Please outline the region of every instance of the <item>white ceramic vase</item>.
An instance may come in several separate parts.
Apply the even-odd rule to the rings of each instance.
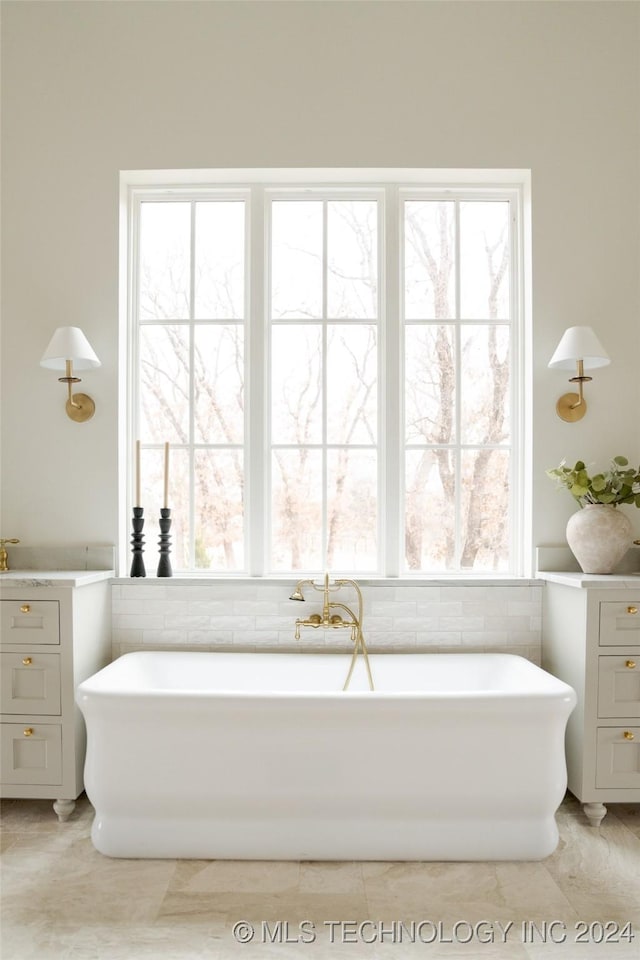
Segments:
[[[570,517],[566,530],[567,542],[584,573],[611,574],[631,545],[632,535],[631,520],[614,506],[601,504],[588,504]]]

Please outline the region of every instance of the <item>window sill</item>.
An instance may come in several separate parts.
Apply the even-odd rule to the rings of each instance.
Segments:
[[[391,587],[442,586],[480,587],[493,586],[542,586],[543,581],[535,577],[493,574],[481,575],[457,574],[435,574],[412,577],[385,578],[381,577],[344,575],[344,579],[354,579],[360,587]],[[111,582],[116,585],[212,586],[233,584],[246,587],[292,585],[300,579],[306,579],[305,575],[271,575],[264,577],[251,577],[244,575],[231,575],[209,574],[198,572],[180,572],[170,578],[147,577],[143,578],[121,577],[114,577]],[[320,578],[316,575],[316,583],[320,584]],[[331,575],[341,577],[341,573]]]

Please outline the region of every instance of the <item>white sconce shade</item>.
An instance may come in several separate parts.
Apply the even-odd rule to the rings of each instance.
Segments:
[[[582,419],[586,411],[586,403],[583,396],[583,383],[593,379],[583,373],[585,369],[594,369],[608,365],[611,361],[591,327],[585,326],[575,326],[567,329],[563,335],[548,365],[549,368],[563,370],[577,370],[576,376],[570,378],[570,382],[576,382],[579,386],[579,393],[567,393],[557,401],[556,410],[559,417],[567,422],[573,422]]]
[[[80,328],[69,326],[56,329],[40,362],[41,367],[53,370],[65,370],[65,375],[58,378],[60,382],[66,383],[68,387],[68,397],[66,405],[67,415],[76,422],[83,422],[92,418],[95,411],[95,404],[91,397],[83,393],[72,394],[72,384],[81,380],[73,374],[74,363],[76,370],[92,369],[101,366],[100,361]]]
[[[72,361],[76,369],[88,369],[102,366],[100,361],[80,328],[69,326],[56,329],[40,362],[41,367],[56,370],[65,370],[67,361]]]
[[[585,326],[575,326],[567,329],[563,335],[549,363],[549,368],[565,370],[573,370],[577,361],[582,361],[585,369],[593,369],[610,364],[610,359],[591,327]]]

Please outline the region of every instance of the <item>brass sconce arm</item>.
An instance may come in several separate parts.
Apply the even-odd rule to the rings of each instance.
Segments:
[[[586,404],[583,393],[583,384],[592,380],[593,378],[584,374],[584,361],[580,359],[576,361],[577,369],[577,375],[573,377],[569,378],[569,382],[578,384],[578,394],[570,392],[559,398],[556,405],[556,410],[559,417],[567,422],[574,422],[582,418],[586,411]]]
[[[577,360],[577,376],[570,378],[569,382],[578,383],[579,393],[579,400],[572,406],[576,407],[583,403],[584,403],[583,392],[583,383],[594,379],[590,376],[584,375],[584,360]]]
[[[72,360],[65,360],[66,368],[66,373],[64,377],[59,377],[58,380],[63,383],[67,383],[68,387],[68,394],[67,405],[68,405],[77,409],[82,409],[82,404],[76,403],[72,394],[72,384],[81,382],[81,378],[73,376],[72,366],[73,364]],[[77,396],[82,397],[87,395],[80,394]],[[87,397],[86,399],[91,399]]]

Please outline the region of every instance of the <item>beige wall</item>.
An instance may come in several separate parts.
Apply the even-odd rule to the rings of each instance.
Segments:
[[[565,457],[603,460],[619,452],[640,460],[640,101],[639,56],[640,5],[634,3],[348,2],[150,2],[2,3],[3,91],[2,536],[18,536],[26,543],[115,542],[118,532],[117,480],[118,356],[118,182],[121,169],[296,166],[531,167],[533,199],[533,543],[561,543],[573,503],[544,477],[544,469]],[[588,418],[573,426],[557,420],[553,405],[567,382],[545,366],[565,326],[582,323],[594,326],[613,359],[588,388]],[[62,386],[37,363],[55,326],[82,325],[104,366],[86,375],[85,386],[98,403],[91,423],[76,426],[64,416]],[[627,509],[640,531],[640,511]]]

